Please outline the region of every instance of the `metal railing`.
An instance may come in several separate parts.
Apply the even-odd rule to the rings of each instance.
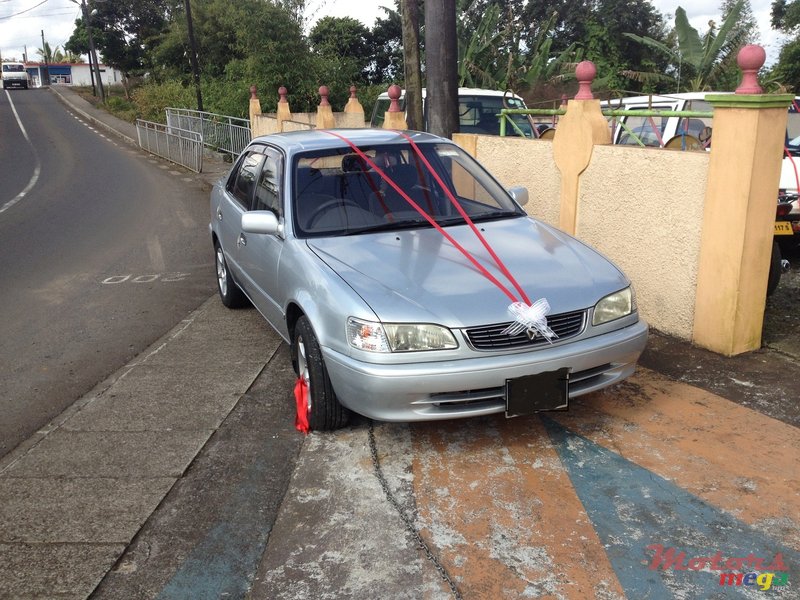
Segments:
[[[608,118],[613,140],[615,137],[615,129],[618,127],[629,136],[629,142],[643,147],[648,145],[642,138],[643,134],[649,134],[657,140],[659,147],[664,147],[665,143],[661,136],[661,129],[653,119],[675,117],[680,118],[711,119],[714,113],[703,111],[672,110],[618,109],[604,108],[601,113]],[[504,137],[507,133],[507,124],[511,125],[517,135],[525,136],[513,119],[512,115],[524,115],[530,118],[540,117],[551,117],[553,128],[557,123],[558,117],[565,114],[566,108],[557,109],[502,109],[499,114],[500,122],[500,135]],[[647,126],[638,128],[636,132],[623,120],[618,117],[640,117],[646,120]],[[688,149],[686,142],[688,135],[684,135],[681,144],[681,149]],[[700,139],[702,147],[707,147],[710,139]],[[535,123],[531,123],[533,132],[538,138],[538,131]],[[685,132],[677,131],[678,136]]]
[[[188,109],[174,108],[166,108],[167,125],[200,134],[204,145],[213,150],[227,153],[238,156],[250,142],[252,137],[249,120],[206,112]]]
[[[202,136],[196,132],[175,127],[147,121],[137,120],[136,124],[139,146],[147,151],[198,173],[202,172],[203,156],[203,147]]]

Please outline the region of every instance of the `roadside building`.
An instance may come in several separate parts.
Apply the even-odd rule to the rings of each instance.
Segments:
[[[53,85],[88,86],[92,85],[92,81],[88,63],[70,63],[48,64],[26,62],[25,66],[33,82],[34,87],[41,87],[46,72],[49,76],[49,83]],[[119,70],[100,64],[100,71],[103,83],[108,86],[121,83],[122,75]]]

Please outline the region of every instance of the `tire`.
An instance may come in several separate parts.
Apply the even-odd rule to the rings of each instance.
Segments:
[[[249,302],[245,295],[233,279],[228,268],[222,249],[219,243],[215,241],[214,245],[217,286],[220,298],[224,306],[232,309],[247,306]]]
[[[333,390],[318,341],[309,321],[306,316],[301,316],[295,325],[292,343],[292,357],[298,376],[305,378],[309,393],[309,410],[308,419],[311,430],[324,431],[338,429],[346,425],[350,416],[350,411],[339,403]]]
[[[775,291],[779,283],[781,275],[781,253],[777,242],[773,242],[773,246],[772,251],[769,269],[767,292],[767,296],[771,296]]]

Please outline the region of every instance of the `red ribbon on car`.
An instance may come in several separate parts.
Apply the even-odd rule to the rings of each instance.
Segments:
[[[557,335],[547,326],[546,316],[550,308],[546,299],[540,299],[536,303],[532,303],[523,289],[475,225],[472,220],[412,139],[406,133],[396,132],[408,141],[414,152],[423,163],[439,185],[444,191],[448,198],[491,256],[498,268],[520,295],[521,301],[467,250],[461,245],[384,172],[376,163],[353,142],[340,134],[328,130],[327,133],[345,142],[351,149],[433,227],[467,258],[472,265],[508,297],[512,303],[508,310],[516,319],[504,332],[514,336],[519,328],[537,332],[550,342]]]

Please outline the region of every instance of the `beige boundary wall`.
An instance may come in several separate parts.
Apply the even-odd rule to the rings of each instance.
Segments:
[[[578,201],[577,237],[613,260],[633,281],[642,316],[656,329],[687,340],[692,338],[704,201],[707,179],[709,157],[707,153],[681,152],[608,145],[595,147],[590,164],[582,176]],[[521,185],[528,189],[530,199],[526,209],[531,216],[557,227],[559,223],[561,175],[555,163],[551,141],[464,134],[456,134],[454,140],[477,158],[506,187]]]
[[[610,145],[608,132],[598,127],[599,103],[591,99],[571,101],[551,143],[544,141],[457,134],[453,139],[485,165],[506,187],[525,185],[530,196],[528,213],[577,237],[615,261],[630,278],[636,290],[641,314],[654,328],[722,354],[732,355],[760,348],[783,140],[790,96],[754,94],[710,95],[706,99],[715,104],[714,143],[711,152],[687,152]]]

